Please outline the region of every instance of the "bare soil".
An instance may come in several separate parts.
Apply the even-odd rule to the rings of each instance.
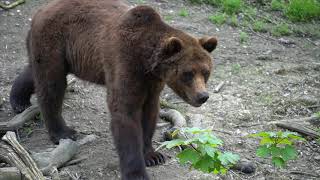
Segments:
[[[225,175],[218,176],[199,172],[182,166],[172,157],[165,165],[148,168],[151,179],[159,180],[204,179],[320,179],[320,147],[312,140],[298,144],[299,158],[295,161],[289,162],[288,167],[284,169],[276,170],[270,165],[270,161],[255,157],[255,151],[258,144],[256,140],[244,136],[254,132],[281,129],[265,123],[278,120],[309,116],[316,112],[320,111],[320,39],[312,39],[313,43],[305,38],[289,36],[284,39],[295,42],[295,45],[284,45],[276,41],[249,33],[249,40],[245,43],[241,44],[239,40],[240,28],[236,28],[226,25],[218,26],[209,22],[207,17],[217,10],[205,5],[198,6],[190,4],[182,0],[169,1],[149,0],[145,3],[157,9],[162,16],[166,18],[168,23],[187,32],[196,36],[213,35],[218,36],[219,44],[217,49],[213,54],[215,65],[208,86],[210,94],[210,98],[206,104],[199,108],[192,107],[181,100],[169,89],[165,89],[162,95],[163,99],[175,104],[184,111],[192,123],[205,127],[212,127],[217,136],[223,139],[225,143],[224,148],[239,154],[242,158],[253,162],[257,168],[255,174],[247,175],[232,171]],[[76,79],[76,84],[69,88],[64,102],[63,115],[69,125],[74,127],[77,131],[83,134],[94,134],[100,137],[97,140],[80,148],[78,156],[87,156],[88,159],[76,165],[61,168],[60,172],[66,176],[72,175],[81,179],[119,179],[119,173],[118,160],[109,128],[110,118],[105,101],[105,88]],[[9,92],[14,79],[27,63],[27,55],[25,45],[25,40],[32,16],[38,8],[49,0],[31,0],[9,11],[0,10],[0,121],[8,120],[14,115],[9,104]],[[52,146],[42,122],[38,120],[19,130],[20,140],[23,145],[31,151],[39,151]],[[157,147],[162,139],[162,129],[157,129],[153,145]],[[219,93],[214,93],[212,89],[222,81],[227,82]],[[180,17],[177,12],[185,6],[189,12],[189,17]],[[176,151],[162,150],[173,157]],[[129,4],[136,5],[136,1],[130,0]]]

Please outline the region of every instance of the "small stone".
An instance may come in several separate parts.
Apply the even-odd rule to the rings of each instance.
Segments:
[[[21,10],[17,10],[18,13],[22,11]]]
[[[318,155],[314,157],[314,160],[319,161],[320,161],[320,155]]]
[[[8,5],[11,3],[9,1],[5,1],[5,4]]]

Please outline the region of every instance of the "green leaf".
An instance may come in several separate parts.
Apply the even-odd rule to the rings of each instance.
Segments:
[[[196,162],[193,167],[196,169],[197,169],[203,172],[208,173],[211,166],[212,166],[213,162],[211,157],[207,155],[203,156],[202,156],[199,161]]]
[[[293,144],[293,142],[286,138],[284,139],[279,140],[278,144],[291,145]]]
[[[269,137],[269,134],[266,132],[260,132],[258,133],[252,134],[249,136],[254,137]]]
[[[274,140],[268,137],[264,137],[262,140],[261,138],[260,145],[269,145],[274,144]]]
[[[166,148],[170,149],[170,148],[178,146],[183,145],[185,140],[179,139],[175,139],[170,141],[166,141],[160,146],[166,146]]]
[[[267,145],[262,145],[264,146],[260,146],[257,150],[256,152],[257,156],[264,158],[268,157],[271,153],[270,150]]]
[[[194,164],[200,159],[200,155],[196,150],[189,148],[188,148],[184,150],[178,154],[177,155],[178,158],[180,163],[182,164],[186,164],[188,162],[192,162],[190,163]]]
[[[216,154],[217,149],[216,149],[209,145],[204,145],[202,146],[204,151],[211,157],[214,158]]]
[[[178,129],[177,129],[175,130],[171,133],[171,136],[174,137],[181,131]]]
[[[285,161],[289,160],[293,160],[297,158],[297,152],[294,147],[290,145],[286,145],[282,150],[282,154],[281,152],[283,158]]]
[[[240,160],[240,159],[239,155],[231,153],[232,152],[225,152],[227,153],[220,154],[218,157],[219,160],[221,161],[222,165],[227,166],[234,164],[238,161]]]
[[[271,154],[273,157],[277,156],[281,156],[282,154],[282,148],[275,146],[271,146],[270,149]]]
[[[197,134],[205,132],[211,132],[211,130],[207,129],[201,129],[197,127],[193,127],[189,128],[184,128],[183,131],[189,133],[193,134]]]
[[[280,157],[272,157],[272,162],[276,167],[281,168],[285,167],[285,161]]]

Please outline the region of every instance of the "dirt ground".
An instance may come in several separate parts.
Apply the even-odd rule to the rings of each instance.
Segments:
[[[254,174],[247,175],[232,171],[223,176],[217,176],[201,173],[182,166],[172,157],[165,165],[148,168],[151,179],[157,180],[206,179],[252,179],[256,180],[273,179],[320,179],[320,148],[313,140],[298,144],[299,158],[295,161],[289,162],[288,168],[275,171],[268,160],[255,157],[257,141],[244,136],[254,132],[280,129],[266,123],[272,121],[301,117],[307,117],[320,110],[320,39],[312,39],[313,43],[306,39],[292,36],[283,38],[293,41],[296,45],[287,45],[249,33],[249,40],[245,43],[241,44],[239,40],[240,29],[225,25],[217,26],[209,22],[208,18],[216,9],[203,5],[193,5],[181,0],[169,1],[149,0],[145,3],[157,9],[163,17],[167,17],[168,23],[187,32],[196,36],[213,35],[218,36],[219,44],[217,49],[213,54],[215,64],[212,75],[208,85],[210,98],[206,104],[199,108],[195,108],[188,105],[167,89],[163,92],[162,97],[185,111],[191,123],[195,122],[203,127],[212,127],[216,135],[223,139],[225,143],[224,148],[239,154],[242,158],[253,162],[257,168]],[[77,131],[83,134],[96,134],[99,138],[95,141],[80,148],[78,156],[89,156],[86,160],[78,164],[60,169],[61,174],[70,174],[79,179],[116,179],[120,177],[117,157],[109,128],[110,118],[105,101],[105,89],[100,87],[77,79],[75,85],[67,92],[63,109],[63,115],[69,125],[73,126]],[[25,45],[26,34],[29,28],[32,15],[40,6],[50,0],[28,0],[26,3],[8,11],[0,10],[0,120],[7,120],[14,115],[9,104],[9,92],[14,79],[27,63],[27,55]],[[42,123],[38,122],[19,131],[21,143],[31,151],[38,151],[53,146]],[[178,16],[178,12],[183,6],[187,8],[190,14],[187,18]],[[154,139],[154,146],[159,146],[157,142],[162,141],[161,129],[158,129]],[[214,93],[212,89],[222,81],[227,82],[219,93]],[[162,150],[174,157],[175,151]],[[137,1],[130,1],[134,6]]]

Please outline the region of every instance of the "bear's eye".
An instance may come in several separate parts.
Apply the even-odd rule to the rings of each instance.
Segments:
[[[184,82],[188,82],[192,81],[193,77],[194,77],[194,73],[191,71],[186,71],[188,72],[183,72],[182,77],[182,81]]]
[[[210,74],[209,71],[202,71],[203,77],[204,75],[205,82],[207,82]]]

